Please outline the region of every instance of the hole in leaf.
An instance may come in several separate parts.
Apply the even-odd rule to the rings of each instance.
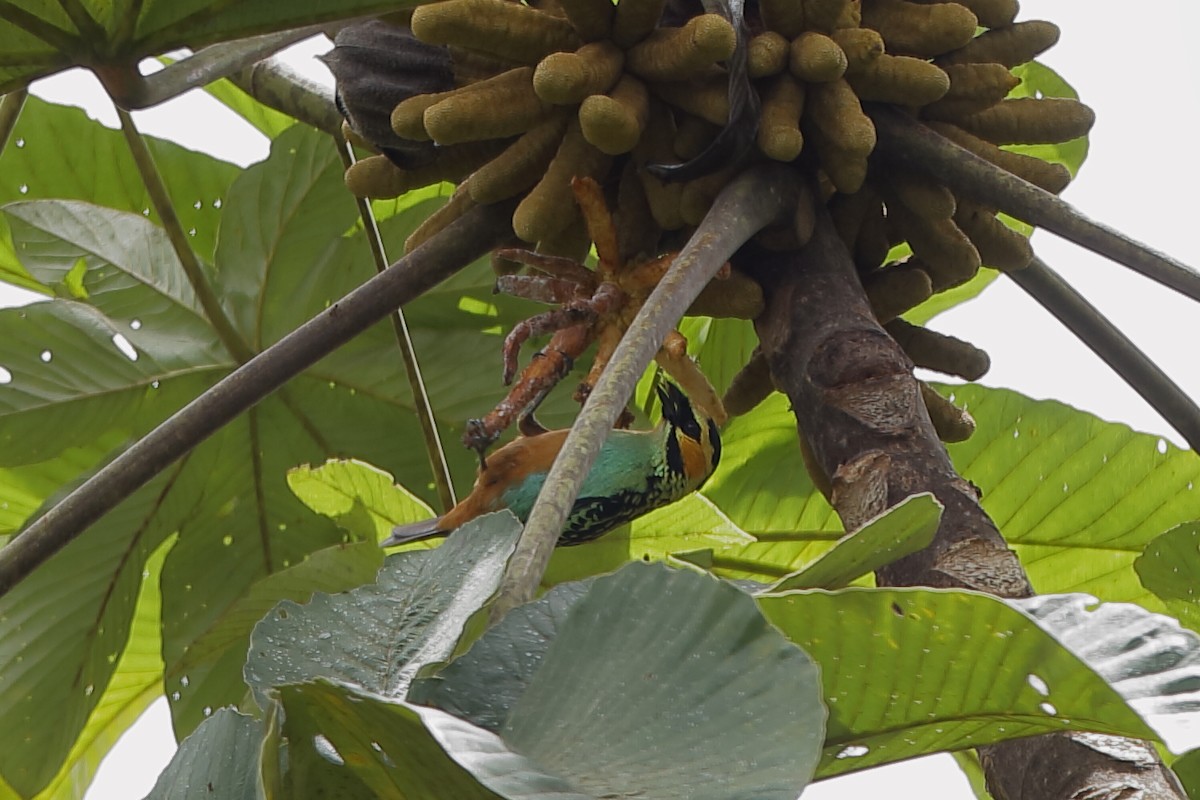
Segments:
[[[122,334],[118,333],[112,336],[112,342],[122,354],[132,361],[137,361],[139,357],[137,350],[132,345]]]
[[[7,369],[1,366],[0,367],[0,385],[7,384],[11,383],[13,379],[12,373]]]
[[[1039,694],[1044,697],[1049,695],[1049,688],[1045,681],[1040,676],[1031,673],[1027,677],[1028,684]]]
[[[139,330],[142,326],[142,322],[138,319],[134,318],[130,323],[131,329],[135,330]]]
[[[43,362],[48,363],[52,360],[53,356],[52,352],[49,349],[41,351],[40,358]]]
[[[851,758],[855,758],[864,756],[870,752],[868,747],[861,745],[848,745],[838,752],[835,757],[838,759]]]

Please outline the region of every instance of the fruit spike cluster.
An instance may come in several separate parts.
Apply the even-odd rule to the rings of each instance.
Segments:
[[[730,121],[739,75],[729,73],[740,57],[755,97],[754,157],[816,168],[824,199],[856,264],[879,321],[887,323],[933,294],[971,279],[982,264],[1005,270],[1021,269],[1033,258],[1027,239],[998,221],[995,209],[958,197],[931,178],[869,161],[877,134],[862,102],[899,106],[962,147],[1049,191],[1060,192],[1071,178],[1065,167],[1002,149],[1002,145],[1064,142],[1087,133],[1094,119],[1091,110],[1073,99],[1007,97],[1019,80],[1009,71],[1054,45],[1059,32],[1051,22],[1015,22],[1018,0],[746,0],[744,20],[701,11],[697,0],[487,0],[441,0],[396,17],[407,34],[450,55],[454,85],[405,93],[390,113],[391,128],[403,141],[434,146],[432,162],[405,168],[382,156],[365,159],[347,171],[347,185],[361,197],[389,197],[446,179],[460,183],[449,203],[412,236],[411,248],[472,206],[521,196],[513,218],[514,233],[542,251],[582,258],[589,242],[570,192],[571,177],[619,178],[617,217],[653,222],[650,248],[659,233],[695,226],[738,166],[734,155],[689,181],[661,177],[670,167],[696,159],[732,124],[753,128],[754,118]],[[769,247],[801,247],[812,233],[813,208],[800,208],[790,229],[759,237]],[[908,242],[914,255],[900,264],[883,265],[890,248]],[[905,335],[909,349],[917,340],[937,352],[929,337]]]

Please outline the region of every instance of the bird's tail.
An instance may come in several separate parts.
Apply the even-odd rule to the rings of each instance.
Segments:
[[[381,543],[381,547],[390,547],[437,536],[443,535],[447,532],[440,527],[441,518],[439,517],[412,523],[396,526],[389,537]]]

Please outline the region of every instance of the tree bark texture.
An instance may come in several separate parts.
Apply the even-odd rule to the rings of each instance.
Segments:
[[[832,487],[831,501],[849,531],[914,493],[932,492],[945,508],[934,543],[876,573],[880,585],[975,589],[1008,598],[1028,596],[1033,592],[1021,565],[979,503],[976,488],[957,474],[925,411],[911,361],[874,319],[851,260],[826,213],[821,209],[812,241],[799,253],[761,254],[739,267],[755,275],[763,285],[769,304],[755,325],[776,386],[788,395],[815,468],[823,471]],[[1145,742],[1078,734],[1052,734],[980,748],[989,789],[998,800],[1044,800],[1124,798],[1186,798],[1175,778]]]

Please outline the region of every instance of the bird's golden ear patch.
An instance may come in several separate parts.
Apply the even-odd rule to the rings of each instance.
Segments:
[[[684,473],[689,480],[698,480],[708,475],[712,471],[709,457],[701,443],[685,435],[677,435],[684,468]]]

